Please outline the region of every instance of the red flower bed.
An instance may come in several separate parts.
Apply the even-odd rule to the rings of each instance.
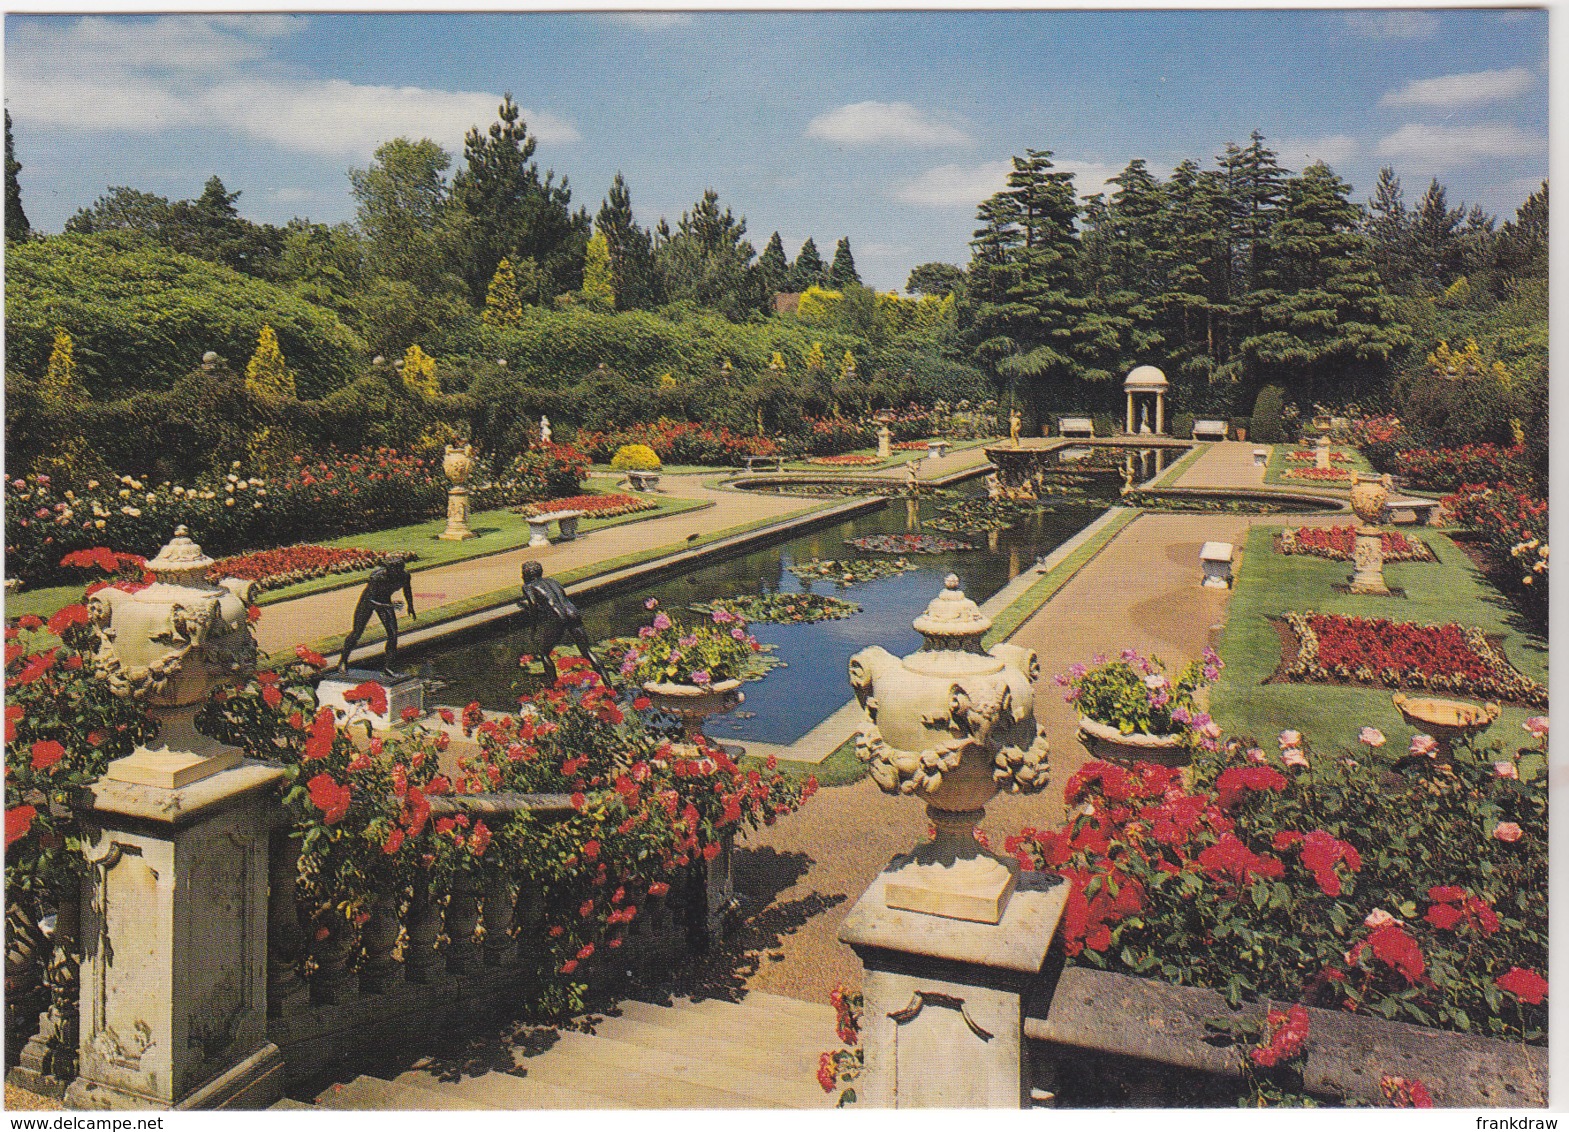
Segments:
[[[811,457],[807,462],[814,465],[829,466],[873,466],[883,462],[880,458],[872,455],[845,454],[833,456]]]
[[[1299,449],[1288,452],[1286,456],[1287,462],[1294,465],[1304,465],[1313,464],[1316,459],[1316,452],[1308,449]],[[1341,464],[1350,462],[1350,457],[1344,453],[1337,450],[1332,450],[1329,457],[1331,464]]]
[[[1505,485],[1466,484],[1459,492],[1443,499],[1443,507],[1453,523],[1477,533],[1501,563],[1513,566],[1514,570],[1500,570],[1498,579],[1504,587],[1514,593],[1528,614],[1545,625],[1548,601],[1549,543],[1549,502]]]
[[[1349,483],[1351,476],[1351,471],[1339,468],[1328,468],[1307,467],[1286,469],[1282,474],[1282,478],[1318,482],[1341,483]]]
[[[254,580],[261,590],[279,587],[314,578],[374,568],[386,562],[390,557],[389,553],[355,548],[333,548],[307,544],[301,544],[225,558],[218,561],[208,571],[208,578],[215,582],[229,577]]]
[[[928,442],[924,440],[895,441],[892,445],[893,450],[898,451],[925,451],[928,447]]]
[[[1348,526],[1287,528],[1283,533],[1281,549],[1284,554],[1303,554],[1338,560],[1350,560],[1355,542],[1355,526]],[[1394,531],[1384,531],[1381,538],[1384,561],[1434,561],[1435,557],[1426,543]]]
[[[532,503],[520,509],[520,513],[527,515],[539,515],[572,510],[582,511],[594,518],[606,518],[643,511],[657,509],[657,503],[646,499],[618,493],[614,494],[584,494]]]
[[[1301,682],[1345,682],[1393,687],[1412,687],[1545,707],[1548,701],[1547,688],[1512,668],[1480,631],[1455,624],[1427,625],[1339,615],[1289,612],[1284,617],[1298,638],[1298,655],[1281,669],[1281,676]]]
[[[1437,491],[1455,491],[1466,484],[1520,482],[1530,482],[1529,460],[1523,444],[1507,448],[1494,444],[1474,444],[1453,448],[1427,449],[1401,449],[1394,456],[1394,471],[1406,477],[1412,487]]]

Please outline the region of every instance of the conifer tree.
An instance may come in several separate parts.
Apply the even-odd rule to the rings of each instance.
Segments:
[[[757,262],[757,272],[764,294],[770,298],[775,294],[784,291],[787,287],[791,269],[783,248],[780,232],[774,231]]]
[[[64,327],[57,327],[45,373],[39,387],[40,395],[47,401],[57,401],[69,399],[78,393],[73,341]]]
[[[622,174],[618,170],[596,219],[596,229],[607,241],[610,255],[612,283],[617,309],[624,310],[650,308],[658,303],[657,277],[650,233],[635,222],[629,189]]]
[[[436,361],[425,353],[417,343],[408,347],[403,360],[402,379],[405,386],[409,391],[427,399],[433,400],[440,394],[440,387],[436,372]]]
[[[803,243],[791,268],[789,279],[789,288],[792,292],[799,293],[814,285],[824,287],[828,286],[828,273],[813,239],[809,237]]]
[[[613,309],[615,305],[615,295],[612,272],[612,262],[608,241],[603,233],[596,233],[589,239],[585,253],[582,293],[585,301],[591,306],[606,309]]]
[[[1391,292],[1407,292],[1412,283],[1411,274],[1413,269],[1412,218],[1404,203],[1401,182],[1391,166],[1383,166],[1380,171],[1373,195],[1367,206],[1364,230],[1371,242],[1375,264],[1384,287]]]
[[[503,256],[488,287],[482,320],[487,326],[514,326],[521,321],[523,313],[517,286],[517,280],[510,260]]]
[[[1158,251],[1163,289],[1156,301],[1160,313],[1168,375],[1195,390],[1215,382],[1219,366],[1228,358],[1227,324],[1231,309],[1228,300],[1231,275],[1228,207],[1223,172],[1200,169],[1195,161],[1185,160],[1177,165],[1165,186],[1167,212],[1163,245]]]
[[[294,399],[297,395],[294,376],[287,368],[275,333],[269,325],[264,325],[259,335],[257,345],[245,370],[245,382],[247,390],[254,395],[269,400]]]
[[[860,284],[861,280],[856,268],[848,237],[841,237],[836,246],[834,257],[828,275],[829,286],[833,289],[842,290],[853,284]]]
[[[5,197],[4,201],[5,223],[5,240],[9,242],[29,238],[31,231],[22,203],[18,175],[23,166],[15,158],[10,114],[6,109],[4,117]]]

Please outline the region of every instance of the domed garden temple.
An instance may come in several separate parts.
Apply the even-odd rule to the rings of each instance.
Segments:
[[[1130,434],[1149,432],[1160,434],[1165,432],[1165,400],[1168,382],[1163,372],[1153,365],[1141,365],[1132,370],[1124,381],[1126,400],[1126,431]]]

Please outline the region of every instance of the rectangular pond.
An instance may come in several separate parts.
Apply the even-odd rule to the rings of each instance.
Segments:
[[[592,640],[631,635],[651,617],[644,604],[652,596],[672,614],[694,603],[741,595],[811,591],[858,603],[860,611],[844,619],[795,624],[753,623],[752,630],[763,644],[772,646],[779,663],[763,679],[745,684],[746,701],[736,713],[711,719],[704,729],[717,739],[789,744],[798,740],[849,699],[848,659],[863,647],[876,643],[901,656],[916,650],[923,642],[910,623],[940,591],[947,573],[957,574],[967,595],[980,604],[1099,516],[1104,505],[1065,505],[1031,516],[1017,526],[993,534],[957,535],[927,530],[941,503],[954,504],[953,498],[919,501],[913,515],[908,500],[897,499],[878,510],[701,568],[685,576],[669,578],[583,605],[584,623]],[[518,656],[534,651],[532,630],[504,628],[491,636],[466,641],[419,656],[423,674],[444,682],[435,699],[458,705],[476,701],[488,709],[513,710],[520,694],[537,689],[541,678],[519,669]],[[787,567],[810,560],[878,557],[845,544],[861,536],[932,532],[973,543],[975,549],[904,556],[915,570],[845,587],[828,580],[800,581]],[[984,499],[984,489],[977,481],[956,489],[966,498]]]

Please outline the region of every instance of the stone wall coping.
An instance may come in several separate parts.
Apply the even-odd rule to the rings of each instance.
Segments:
[[[93,810],[101,814],[108,814],[178,827],[189,825],[221,809],[240,804],[256,793],[280,783],[285,777],[284,769],[247,757],[237,766],[176,789],[101,779],[89,787]]]
[[[886,907],[887,870],[879,874],[847,916],[837,938],[859,952],[868,949],[896,952],[1000,970],[1035,974],[1041,970],[1065,905],[1068,888],[1066,882],[1047,888],[1039,887],[1046,875],[1022,873],[1019,886],[1007,903],[1001,922],[993,925]]]

